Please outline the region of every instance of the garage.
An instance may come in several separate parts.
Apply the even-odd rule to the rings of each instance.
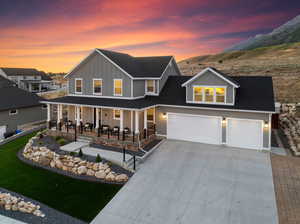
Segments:
[[[167,124],[167,139],[175,139],[180,140],[197,142],[211,144],[221,144],[221,117],[206,116],[192,115],[182,114],[168,113]]]
[[[228,121],[227,128],[227,145],[230,146],[243,148],[256,149],[262,149],[263,137],[263,122],[258,120],[257,120],[235,119],[231,118],[226,121]]]
[[[0,126],[0,140],[3,139],[4,139],[4,135],[6,131],[6,126]]]

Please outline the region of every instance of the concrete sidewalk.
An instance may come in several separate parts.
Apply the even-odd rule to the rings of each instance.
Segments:
[[[92,224],[187,224],[195,223],[208,224],[278,224],[277,211],[270,158],[270,154],[251,150],[230,149],[230,147],[218,146],[187,142],[167,140],[142,164],[140,168],[129,181],[104,208],[92,222]]]
[[[0,215],[0,223],[3,224],[26,224],[26,223],[13,219],[2,215]]]

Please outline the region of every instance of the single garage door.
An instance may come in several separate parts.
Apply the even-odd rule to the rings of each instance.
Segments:
[[[235,147],[254,149],[261,149],[262,147],[263,136],[262,121],[252,120],[232,119],[228,119],[227,138],[227,145]]]
[[[168,114],[167,129],[167,138],[171,139],[175,139],[189,141],[204,143],[211,144],[221,144],[221,118],[215,117],[206,116],[190,115],[176,114],[170,113]]]

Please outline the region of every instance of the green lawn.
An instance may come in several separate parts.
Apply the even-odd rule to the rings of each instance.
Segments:
[[[0,186],[9,190],[14,191],[41,202],[53,208],[85,221],[91,221],[98,213],[111,199],[118,191],[122,187],[118,185],[111,185],[98,183],[94,183],[77,180],[50,172],[42,169],[32,167],[23,163],[17,158],[16,154],[27,142],[34,134],[31,134],[4,145],[0,147]]]

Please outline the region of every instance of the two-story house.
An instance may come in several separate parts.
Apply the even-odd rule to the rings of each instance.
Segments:
[[[150,136],[161,136],[172,139],[230,146],[234,147],[270,150],[271,128],[271,115],[275,111],[272,78],[268,77],[234,77],[228,76],[210,66],[194,76],[182,76],[173,56],[147,57],[134,57],[126,54],[100,49],[96,49],[65,76],[68,82],[68,96],[45,101],[42,102],[48,104],[48,122],[57,121],[57,131],[74,135],[92,135],[95,142],[100,142],[110,138],[116,129],[118,133],[117,141],[139,142]]]
[[[51,89],[53,82],[53,80],[48,75],[43,72],[33,68],[6,68],[2,67],[1,69],[0,67],[0,76],[1,76],[10,80],[14,82],[18,87],[27,91],[36,93],[44,91],[47,91]]]

